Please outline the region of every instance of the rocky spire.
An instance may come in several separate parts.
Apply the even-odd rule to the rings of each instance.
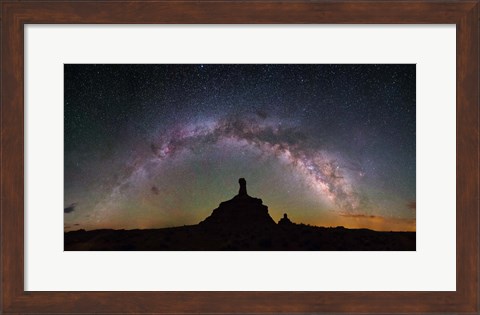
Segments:
[[[287,215],[287,213],[284,213],[283,218],[277,223],[280,225],[291,225],[293,224],[290,220]]]
[[[239,181],[240,188],[239,191],[238,196],[248,196],[246,186],[246,180],[244,178],[240,178]]]

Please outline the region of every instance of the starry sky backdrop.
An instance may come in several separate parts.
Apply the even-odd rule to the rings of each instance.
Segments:
[[[64,72],[64,230],[111,228],[119,229],[154,228],[195,224],[207,217],[218,204],[233,197],[238,191],[238,178],[246,177],[249,195],[263,199],[273,219],[277,222],[285,212],[293,222],[322,226],[344,226],[350,228],[368,228],[377,230],[414,231],[416,212],[416,65],[293,65],[281,64],[247,65],[195,64],[173,65],[125,65],[65,64]]]

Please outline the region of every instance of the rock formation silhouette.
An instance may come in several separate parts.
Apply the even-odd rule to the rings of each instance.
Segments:
[[[293,224],[289,218],[288,217],[286,212],[283,216],[283,218],[279,220],[278,224],[281,225],[285,226],[292,225],[293,225]]]
[[[260,227],[265,228],[271,227],[277,225],[268,212],[268,207],[263,204],[262,199],[251,197],[247,194],[246,181],[244,178],[239,178],[239,184],[240,186],[238,195],[230,200],[220,203],[219,207],[213,210],[212,214],[200,223],[199,225],[205,227],[214,228],[243,229],[256,228]]]
[[[240,188],[239,191],[238,196],[248,196],[246,186],[246,180],[244,178],[240,178],[239,181]]]

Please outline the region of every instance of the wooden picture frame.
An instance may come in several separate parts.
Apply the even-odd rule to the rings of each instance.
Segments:
[[[221,313],[416,313],[449,312],[475,314],[480,313],[479,296],[479,111],[479,0],[455,1],[306,1],[162,1],[5,1],[1,3],[1,179],[1,311],[5,313]],[[24,24],[47,24],[53,24],[210,24],[214,23],[240,24],[456,24],[457,50],[456,183],[456,291],[448,292],[206,292],[40,292],[24,291],[24,35]]]

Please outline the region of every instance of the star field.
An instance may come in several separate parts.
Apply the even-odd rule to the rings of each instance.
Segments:
[[[64,65],[65,108],[65,211],[65,230],[108,228],[155,228],[194,224],[204,219],[221,202],[236,194],[238,177],[247,178],[250,194],[263,199],[272,217],[278,221],[285,211],[294,222],[322,226],[364,227],[379,230],[415,230],[416,194],[415,171],[415,65],[223,65],[207,64],[169,65]]]

